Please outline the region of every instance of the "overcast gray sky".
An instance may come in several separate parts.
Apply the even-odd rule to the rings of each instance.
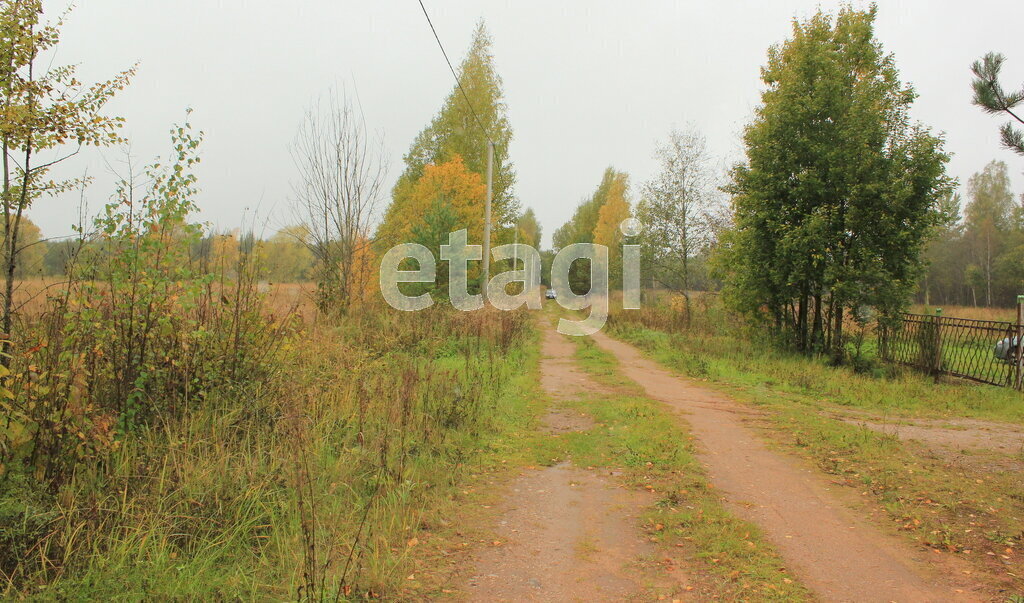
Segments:
[[[138,61],[139,74],[109,109],[127,119],[126,131],[138,162],[147,162],[168,148],[168,129],[193,107],[192,124],[206,134],[200,170],[202,218],[221,230],[234,228],[258,215],[273,229],[288,222],[288,199],[294,172],[288,149],[305,107],[334,83],[357,91],[369,125],[384,134],[394,180],[401,171],[401,155],[439,107],[454,83],[415,0],[338,0],[298,2],[185,0],[167,1],[81,0],[65,26],[57,63],[78,63],[85,82],[108,77]],[[634,189],[654,171],[653,146],[675,125],[693,124],[707,136],[711,150],[726,163],[742,158],[740,134],[760,99],[759,71],[769,46],[788,37],[793,16],[807,17],[819,6],[834,11],[840,3],[797,0],[752,2],[456,1],[424,0],[452,62],[461,61],[477,19],[484,18],[492,34],[497,67],[504,83],[514,137],[510,152],[518,173],[517,193],[524,206],[533,207],[543,225],[545,243],[595,185],[608,164],[630,173]],[[913,110],[916,118],[947,136],[951,172],[962,184],[992,158],[1008,162],[1017,193],[1024,189],[1024,159],[1000,148],[997,129],[1004,119],[989,116],[970,104],[970,63],[989,50],[1006,53],[1005,85],[1024,85],[1024,2],[990,1],[881,0],[876,34],[887,50],[894,53],[903,78],[921,94]],[[79,175],[86,169],[97,179],[87,194],[92,211],[106,202],[112,187],[107,164],[117,166],[123,157],[119,150],[89,150],[69,161],[63,172]],[[29,214],[48,237],[69,234],[78,195],[39,202]],[[47,2],[51,18],[67,3]]]

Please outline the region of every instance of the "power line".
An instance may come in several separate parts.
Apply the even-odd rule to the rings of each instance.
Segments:
[[[474,108],[459,79],[433,25],[428,13],[424,5],[423,0],[419,0],[420,6],[440,49],[457,85],[463,96],[470,110],[473,117],[477,124],[483,132],[489,143],[493,146],[494,144],[487,129],[482,123],[476,113]]]

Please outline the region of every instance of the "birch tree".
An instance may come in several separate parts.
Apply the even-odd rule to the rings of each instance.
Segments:
[[[996,277],[996,263],[1005,246],[1011,232],[1014,204],[1007,165],[1000,161],[992,161],[980,172],[973,175],[968,182],[968,193],[969,201],[966,208],[965,237],[971,259],[980,271],[983,282],[985,305],[991,307],[994,300],[993,290]]]
[[[661,168],[658,174],[643,186],[643,198],[637,208],[637,218],[642,226],[641,243],[656,282],[684,296],[688,321],[690,313],[691,261],[697,254],[706,252],[714,238],[716,220],[721,208],[718,180],[713,169],[705,138],[695,130],[682,131],[673,130],[664,144],[658,146],[655,155]]]

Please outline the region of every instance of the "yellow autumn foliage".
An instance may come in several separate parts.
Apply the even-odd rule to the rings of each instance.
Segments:
[[[395,193],[395,197],[388,209],[377,237],[390,246],[411,241],[413,227],[420,223],[438,201],[445,203],[457,218],[457,228],[467,228],[470,244],[482,243],[486,185],[480,175],[468,169],[459,155],[454,155],[448,162],[426,165],[420,178]]]

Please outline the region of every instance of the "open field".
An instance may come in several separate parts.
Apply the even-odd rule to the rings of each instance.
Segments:
[[[978,320],[984,320],[1010,322],[1016,322],[1016,309],[1011,307],[1007,308],[993,308],[962,306],[927,306],[920,304],[916,304],[910,307],[910,313],[929,315],[934,315],[937,309],[941,309],[942,316],[964,318]]]
[[[313,297],[316,287],[315,283],[271,283],[262,281],[257,288],[267,312],[282,316],[294,313],[302,316],[305,321],[310,322],[315,318],[316,310]],[[20,314],[27,319],[33,319],[47,308],[47,296],[60,295],[67,285],[66,279],[50,277],[18,280],[15,284],[14,303]],[[219,289],[220,285],[214,283],[214,289]]]

